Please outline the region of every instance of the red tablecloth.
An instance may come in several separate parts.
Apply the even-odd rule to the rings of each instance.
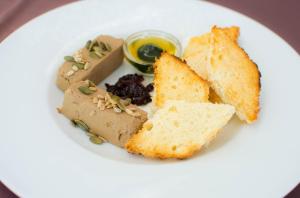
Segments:
[[[242,0],[209,0],[212,2],[234,9],[255,19],[268,27],[278,34],[283,38],[300,54],[300,0]],[[0,42],[12,32],[29,20],[47,11],[75,0],[0,0]],[[7,197],[13,198],[17,197],[0,182],[0,198],[5,198]],[[296,188],[285,197],[287,198],[300,198],[300,183]]]

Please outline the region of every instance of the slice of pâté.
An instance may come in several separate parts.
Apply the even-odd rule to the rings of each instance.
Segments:
[[[86,46],[75,52],[73,56],[66,56],[65,61],[60,67],[58,71],[56,82],[57,86],[63,91],[67,89],[71,84],[84,80],[90,80],[97,84],[110,74],[117,68],[121,65],[124,57],[122,48],[123,40],[106,35],[102,35],[91,41],[87,42]]]
[[[88,81],[81,81],[71,85],[66,91],[65,90],[63,105],[58,111],[72,121],[81,123],[88,132],[102,137],[111,143],[121,147],[123,147],[129,138],[141,128],[143,124],[147,119],[147,113],[139,108],[135,105],[122,103],[121,107],[120,102],[126,102],[116,97],[111,95],[107,92],[95,86]]]

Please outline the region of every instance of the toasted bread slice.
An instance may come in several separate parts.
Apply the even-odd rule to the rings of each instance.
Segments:
[[[208,58],[209,53],[210,43],[211,33],[207,33],[202,35],[191,38],[184,52],[183,58],[190,67],[199,75],[204,79],[206,80],[207,78],[207,73],[206,68],[209,63],[209,56]],[[233,26],[232,27],[224,28],[220,28],[220,30],[224,32],[227,35],[236,43],[239,36],[239,27]]]
[[[260,82],[260,73],[256,65],[248,56],[242,48],[240,48],[236,42],[232,41],[232,39],[219,28],[213,26],[211,36],[211,49],[210,64],[207,65],[208,79],[213,89],[222,100],[225,103],[233,105],[236,109],[237,114],[240,119],[250,123],[257,119],[259,108]]]
[[[222,127],[228,122],[234,113],[234,106],[223,104],[201,103],[191,103],[184,101],[167,101],[162,108],[155,112],[154,116],[144,124],[142,129],[136,134],[131,137],[125,146],[128,152],[137,154],[141,154],[147,157],[160,158],[164,159],[167,158],[174,158],[183,159],[191,156],[213,140]]]
[[[209,92],[209,101],[213,103],[223,103],[221,99],[214,90],[210,87]]]
[[[193,102],[208,102],[209,87],[206,81],[205,81],[193,71],[183,62],[178,58],[174,56],[167,53],[163,53],[158,60],[157,59],[154,65],[154,80],[155,96],[154,100],[156,106],[160,107],[164,104],[166,100],[183,100]]]

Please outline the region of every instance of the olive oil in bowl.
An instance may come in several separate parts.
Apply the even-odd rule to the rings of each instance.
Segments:
[[[126,58],[130,64],[134,66],[137,70],[144,74],[149,75],[153,75],[153,64],[156,58],[158,58],[162,52],[167,52],[176,56],[180,56],[181,52],[181,47],[179,41],[173,36],[167,33],[151,30],[153,31],[144,31],[133,34],[127,38],[125,42],[123,47]]]

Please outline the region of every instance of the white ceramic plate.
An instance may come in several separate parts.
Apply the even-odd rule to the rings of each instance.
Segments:
[[[206,2],[190,1],[141,1],[137,0],[123,1],[112,0],[108,1],[81,1],[51,11],[31,21],[19,29],[2,42],[0,46],[1,65],[0,80],[2,85],[0,103],[1,114],[0,159],[0,179],[16,193],[25,197],[183,197],[281,197],[290,191],[300,180],[300,143],[299,110],[300,60],[299,55],[278,36],[258,23],[233,11]],[[54,82],[57,69],[63,60],[63,56],[71,53],[82,45],[89,39],[99,34],[108,34],[125,38],[131,33],[146,29],[157,29],[174,34],[184,45],[190,36],[207,32],[214,23],[220,26],[237,25],[241,27],[240,44],[259,66],[262,76],[261,111],[259,120],[251,125],[241,124],[235,117],[229,124],[214,143],[205,151],[189,160],[179,161],[162,161],[150,160],[128,154],[123,150],[109,144],[99,146],[91,144],[80,130],[73,128],[67,119],[57,113],[56,108],[62,104],[63,93],[57,89]],[[120,75],[134,72],[133,68],[125,64],[104,82],[115,82]]]

